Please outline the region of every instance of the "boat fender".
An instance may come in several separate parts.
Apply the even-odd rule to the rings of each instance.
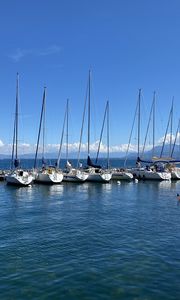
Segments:
[[[48,169],[48,173],[51,174],[52,174],[52,170],[50,169]]]

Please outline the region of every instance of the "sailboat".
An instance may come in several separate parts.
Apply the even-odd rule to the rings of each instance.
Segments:
[[[176,143],[177,137],[179,132],[180,120],[178,124],[178,125],[174,142],[173,147],[172,144],[172,138],[173,120],[173,108],[174,96],[172,102],[172,103],[169,115],[169,117],[167,125],[163,143],[159,160],[157,157],[156,161],[160,160],[161,162],[162,160],[165,165],[165,167],[171,174],[171,178],[177,180],[179,180],[180,178],[180,168],[175,165],[180,163],[180,161],[173,158],[173,155]],[[164,149],[167,136],[169,127],[170,124],[170,136],[169,153],[169,157],[163,157],[163,151]]]
[[[37,183],[52,184],[56,184],[61,183],[63,179],[63,175],[61,171],[56,168],[52,166],[48,166],[46,163],[44,155],[45,145],[45,115],[46,95],[46,88],[44,88],[43,96],[41,113],[40,120],[38,136],[36,150],[34,164],[35,182]],[[42,167],[41,169],[37,169],[37,156],[39,148],[39,145],[41,132],[42,122],[43,124],[43,142],[42,161]]]
[[[139,179],[148,180],[170,180],[171,178],[171,173],[165,170],[163,166],[160,164],[154,163],[153,160],[148,161],[140,158],[140,121],[141,101],[141,90],[140,88],[139,92],[137,108],[138,114],[138,152],[136,164],[136,167],[131,169],[131,171],[134,177]],[[154,129],[155,127],[155,91],[154,93],[153,100],[151,109],[150,114],[145,141],[146,141],[147,134],[148,132],[151,115],[153,112],[153,154],[154,152],[155,131]],[[142,163],[146,163],[146,166],[141,166]],[[143,152],[145,147],[145,143],[144,142]]]
[[[113,168],[112,170],[111,168],[112,176],[112,180],[115,180],[120,181],[118,180],[122,181],[120,180],[127,181],[132,181],[133,179],[133,174],[127,170],[123,168]]]
[[[171,157],[173,161],[170,161],[167,166],[171,173],[172,180],[173,179],[180,179],[180,167],[179,167],[175,165],[180,163],[180,160],[176,160],[176,161],[172,158],[173,156],[174,151],[178,135],[179,135],[180,121],[180,120],[179,120],[176,132],[176,134],[172,150],[171,155]]]
[[[88,175],[87,181],[97,182],[106,183],[110,181],[112,177],[112,175],[110,171],[108,170],[103,170],[100,165],[94,164],[91,159],[90,156],[90,131],[91,113],[90,115],[91,107],[91,101],[90,103],[91,97],[91,74],[89,70],[88,90],[88,152],[87,163],[87,167],[86,172],[87,172],[89,176]]]
[[[107,122],[107,171],[112,173],[112,180],[129,180],[129,181],[133,179],[133,175],[129,172],[124,170],[121,170],[117,168],[109,168],[109,101],[107,101],[105,109],[104,117],[103,122],[102,128],[101,132],[100,137],[97,154],[96,159],[96,165],[98,162],[98,160],[102,138],[105,122],[105,118]]]
[[[80,183],[86,181],[87,177],[88,179],[88,174],[87,174],[82,170],[77,169],[72,166],[68,159],[68,142],[69,144],[68,137],[69,119],[69,99],[67,99],[67,101],[65,115],[63,127],[62,136],[60,146],[59,156],[60,156],[61,152],[62,143],[64,134],[64,126],[66,120],[66,123],[66,162],[66,167],[63,173],[63,181],[68,182]],[[56,165],[59,166],[60,159],[58,158]]]
[[[127,170],[126,170],[123,168],[114,168],[110,171],[112,171],[112,180],[116,180],[131,181],[133,180],[133,174]]]
[[[20,167],[20,162],[18,158],[18,121],[19,95],[19,76],[17,72],[16,94],[16,100],[15,111],[14,130],[13,141],[12,154],[11,167],[12,171],[8,174],[5,177],[7,184],[19,186],[27,186],[31,184],[33,180],[33,176],[28,171],[24,170]],[[14,164],[14,168],[13,166]]]

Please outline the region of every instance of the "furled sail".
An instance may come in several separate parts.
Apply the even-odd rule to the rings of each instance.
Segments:
[[[88,156],[87,161],[87,165],[92,167],[100,169],[102,167],[99,165],[93,164],[93,163],[89,155]]]

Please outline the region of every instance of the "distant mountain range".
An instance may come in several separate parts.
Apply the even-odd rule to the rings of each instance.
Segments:
[[[125,153],[123,152],[117,152],[113,153],[110,153],[110,157],[113,158],[121,158],[125,157]],[[18,156],[22,159],[34,159],[35,155],[34,153],[30,153],[28,154],[21,154]],[[57,159],[57,153],[52,152],[50,153],[45,153],[45,158],[48,159]],[[69,159],[77,159],[77,152],[72,152],[70,153],[69,154]],[[11,159],[11,155],[5,154],[0,154],[0,159]],[[86,159],[87,157],[87,152],[82,152],[80,156],[81,159]],[[106,158],[107,156],[107,154],[103,153],[99,156],[102,158]],[[61,158],[64,159],[66,158],[66,154],[64,153],[62,153]],[[96,156],[96,153],[93,153],[92,151],[91,156],[93,158],[97,157]],[[38,156],[38,159],[41,159],[42,157],[42,155],[40,153]],[[136,157],[136,153],[134,151],[133,156],[134,157]]]
[[[111,152],[110,155],[111,158],[121,158],[121,159],[125,158],[125,152]],[[173,158],[180,159],[180,145],[175,145],[174,150]],[[21,154],[20,157],[22,159],[33,159],[35,155],[34,153],[30,153],[28,154]],[[163,157],[169,157],[170,155],[169,151],[170,147],[168,144],[164,146]],[[161,152],[162,146],[156,146],[154,149],[154,156],[155,156],[159,157]],[[48,159],[56,159],[57,157],[57,153],[52,153],[46,153],[45,156]],[[152,150],[145,152],[143,158],[148,159],[150,159],[152,156]],[[137,152],[131,152],[128,154],[128,158],[131,159],[136,159],[137,157]],[[11,155],[5,154],[0,154],[0,159],[11,159]],[[72,159],[76,159],[77,157],[77,152],[72,152],[70,153],[69,154],[69,158]],[[87,152],[82,152],[80,157],[82,158],[80,159],[86,159],[87,157]],[[99,156],[102,158],[106,158],[108,154],[104,153],[103,153]],[[96,157],[96,153],[92,153],[91,156],[92,158]],[[62,159],[64,159],[66,157],[64,152],[63,154],[62,152]],[[41,159],[41,154],[40,153],[37,157]]]
[[[164,146],[164,151],[163,149],[162,157],[171,157],[170,149],[170,145],[168,144]],[[178,159],[180,159],[180,145],[175,145],[173,153],[173,158]],[[161,155],[162,147],[163,146],[156,146],[154,149],[154,156],[160,157],[159,156]],[[152,150],[148,151],[147,150],[144,154],[144,157],[149,159],[150,158],[152,157]],[[171,150],[172,152],[172,149]]]

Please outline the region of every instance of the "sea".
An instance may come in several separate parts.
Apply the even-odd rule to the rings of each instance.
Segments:
[[[160,300],[180,299],[180,204],[175,195],[180,192],[180,181],[155,182],[147,181],[137,182],[115,182],[103,184],[87,183],[80,184],[70,183],[63,183],[56,185],[43,185],[37,184],[27,187],[17,187],[9,186],[0,181],[0,299],[7,300],[21,300],[30,299],[43,300],[47,299],[78,300],[115,300],[119,299]],[[3,159],[0,163],[0,169],[9,169],[10,161]],[[30,159],[24,163],[30,168],[33,163]],[[112,164],[122,166],[122,162],[114,160]]]

